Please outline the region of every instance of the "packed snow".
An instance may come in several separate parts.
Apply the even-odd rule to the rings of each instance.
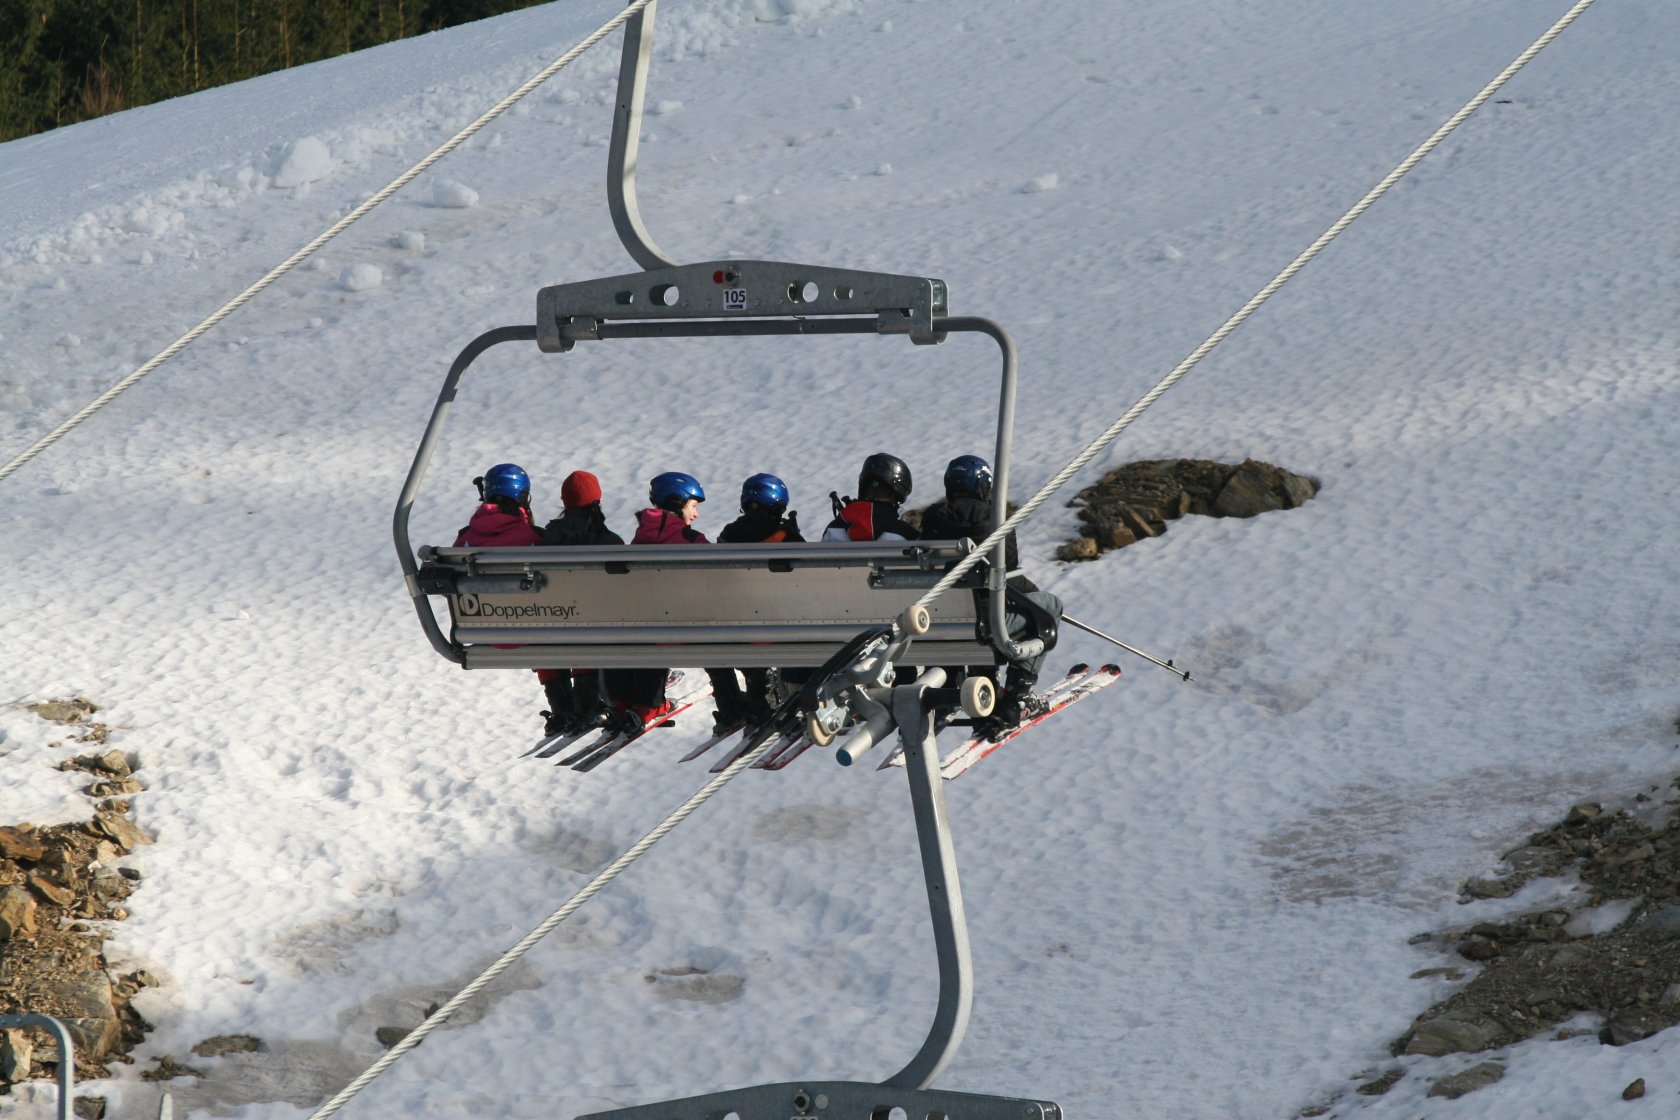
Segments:
[[[1674,548],[1680,226],[1671,121],[1680,116],[1680,9],[1661,0],[1598,4],[1080,476],[1136,458],[1258,458],[1320,479],[1323,492],[1300,509],[1243,520],[1196,519],[1085,566],[1050,559],[1077,524],[1057,500],[1021,534],[1031,572],[1083,619],[1193,670],[1189,684],[1083,634],[1066,633],[1051,665],[1121,658],[1123,681],[1001,751],[947,788],[973,941],[977,996],[966,1040],[939,1087],[1056,1100],[1070,1116],[1503,1118],[1676,1115],[1675,1031],[1619,1048],[1546,1036],[1499,1053],[1504,1079],[1458,1100],[1425,1097],[1431,1081],[1489,1057],[1392,1058],[1388,1045],[1453,985],[1411,975],[1449,960],[1415,936],[1520,909],[1530,898],[1460,905],[1459,886],[1585,799],[1616,806],[1675,777],[1680,563]],[[53,727],[21,705],[75,694],[94,700],[148,787],[132,811],[157,842],[125,860],[145,875],[106,951],[163,980],[135,1003],[154,1028],[131,1065],[95,1087],[118,1117],[156,1115],[158,1089],[138,1073],[212,1035],[255,1034],[268,1048],[171,1083],[177,1116],[304,1117],[380,1056],[377,1027],[415,1025],[700,786],[707,774],[674,761],[710,724],[698,711],[587,776],[517,758],[539,731],[542,694],[527,672],[460,673],[428,648],[394,561],[389,515],[446,368],[486,328],[528,322],[539,286],[634,271],[609,222],[603,188],[619,36],[612,36],[159,371],[0,484],[8,595],[0,620],[0,823],[77,821],[90,812]],[[1352,0],[963,4],[942,0],[665,0],[638,176],[648,230],[674,259],[767,258],[943,277],[955,311],[1002,321],[1023,354],[1013,498],[1031,494],[1564,11],[1562,0]],[[559,1117],[770,1081],[888,1077],[925,1037],[938,986],[904,777],[811,754],[781,773],[744,773],[448,1025],[347,1105],[341,1116]],[[536,8],[0,145],[0,439],[9,458],[226,301],[613,14],[610,0]],[[560,356],[501,346],[473,367],[414,513],[415,541],[447,544],[475,504],[471,477],[502,460],[527,467],[545,520],[569,470],[599,474],[611,524],[625,532],[654,472],[687,470],[709,488],[700,529],[721,527],[747,474],[779,473],[809,528],[875,449],[905,456],[929,502],[946,459],[991,447],[997,354],[960,337],[935,348],[886,339],[607,343]],[[1351,1089],[1396,1064],[1406,1075],[1383,1097]],[[50,1113],[47,1085],[18,1107]]]

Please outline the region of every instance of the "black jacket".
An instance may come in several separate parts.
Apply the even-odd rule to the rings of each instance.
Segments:
[[[799,530],[796,513],[790,512],[784,517],[778,517],[759,506],[731,522],[720,531],[717,538],[717,543],[759,543],[770,542],[803,543],[805,539]]]
[[[584,507],[565,510],[562,515],[550,521],[542,531],[545,544],[558,546],[621,545],[625,543],[622,537],[607,527],[599,502]]]
[[[922,522],[922,538],[929,540],[952,540],[966,538],[977,543],[990,534],[992,507],[990,501],[969,495],[960,495],[936,503],[925,511]],[[1005,537],[1006,568],[1009,572],[1017,573],[1020,566],[1018,544],[1012,529]],[[1036,585],[1024,575],[1014,574],[1008,580],[1010,586],[1021,591],[1037,590]]]

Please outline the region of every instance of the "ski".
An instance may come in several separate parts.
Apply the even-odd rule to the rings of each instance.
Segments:
[[[1039,696],[1043,700],[1053,703],[1057,697],[1076,687],[1091,675],[1091,667],[1086,663],[1077,663]],[[905,762],[902,744],[897,743],[876,769],[885,769],[890,766],[904,766]],[[936,733],[954,724],[948,720],[936,725]],[[967,726],[974,721],[965,718],[955,726]],[[962,712],[951,713],[960,716]]]
[[[608,742],[602,745],[592,754],[586,756],[571,767],[581,773],[589,772],[655,728],[675,725],[675,718],[712,693],[706,688],[681,701],[673,701],[673,708],[660,716],[657,720],[646,724],[639,730],[627,734],[621,733]]]
[[[540,753],[561,739],[567,738],[565,733],[546,735],[542,737],[531,747],[520,754],[521,758],[536,756],[545,757]]]
[[[684,762],[695,760],[715,746],[743,732],[746,724],[742,723],[734,726],[720,734],[715,734],[704,741],[682,757],[679,761]]]
[[[533,748],[521,757],[549,758],[565,749],[584,737],[600,729],[598,725],[578,730],[545,737]]]
[[[594,729],[600,730],[600,734],[575,751],[559,759],[556,764],[560,766],[571,766],[589,756],[623,734],[616,728]],[[563,745],[569,746],[579,740],[574,739]],[[585,735],[590,734],[586,730]]]
[[[795,739],[785,742],[781,747],[766,755],[754,764],[755,768],[773,771],[783,769],[815,744],[808,734],[801,734]]]
[[[973,738],[961,745],[941,762],[941,775],[948,780],[956,778],[1002,746],[1019,736],[1024,732],[1070,706],[1097,693],[1120,678],[1121,670],[1117,665],[1107,664],[1094,672],[1086,674],[1075,686],[1057,694],[1046,711],[1008,731],[996,741],[983,738]]]
[[[761,745],[775,736],[767,736],[755,744],[753,733],[744,734],[740,744],[728,752],[709,769],[713,773],[721,773],[755,746]],[[797,732],[792,735],[784,735],[765,753],[764,757],[772,756],[781,750],[789,743],[801,736],[802,732]]]
[[[623,731],[607,726],[599,735],[556,763],[556,766],[574,766],[622,735]],[[675,667],[665,678],[665,694],[670,700],[670,689],[680,687],[688,674]],[[549,749],[548,754],[538,754],[545,759],[565,749],[595,729],[591,728],[554,748]],[[673,705],[689,697],[690,693],[686,692],[672,700]],[[670,715],[668,712],[659,719],[669,719]],[[707,688],[707,692],[711,692],[711,688]]]

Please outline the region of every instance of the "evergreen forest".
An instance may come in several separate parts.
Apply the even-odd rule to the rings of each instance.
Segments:
[[[540,0],[0,0],[0,142],[130,108],[533,5]]]

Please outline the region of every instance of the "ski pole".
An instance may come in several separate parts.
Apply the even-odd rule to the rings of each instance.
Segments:
[[[1171,659],[1163,660],[1138,649],[1070,616],[1063,614],[1062,621],[1088,633],[1103,639],[1137,656],[1175,673],[1184,681],[1191,681],[1191,673],[1177,667]]]

